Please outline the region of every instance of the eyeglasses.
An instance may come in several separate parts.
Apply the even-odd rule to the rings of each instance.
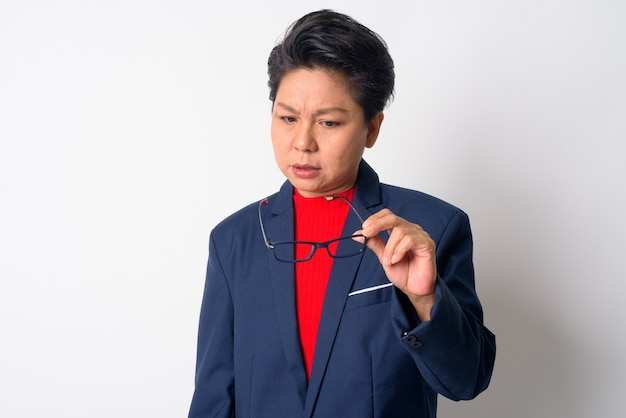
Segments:
[[[304,262],[310,260],[318,249],[325,248],[329,256],[333,258],[345,258],[355,256],[363,252],[366,247],[368,238],[361,234],[357,234],[341,237],[323,242],[297,241],[283,241],[271,242],[266,235],[262,217],[262,206],[268,202],[266,198],[259,203],[258,213],[260,226],[265,244],[277,261],[292,263]],[[364,219],[352,203],[345,197],[337,195],[325,196],[327,202],[337,199],[345,201],[356,215],[362,226]],[[363,237],[362,242],[354,240],[357,237]]]

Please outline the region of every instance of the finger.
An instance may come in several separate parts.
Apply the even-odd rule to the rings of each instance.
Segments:
[[[415,244],[413,237],[407,235],[403,235],[393,248],[389,248],[391,264],[395,264],[403,259],[407,253],[413,249]]]
[[[367,218],[363,224],[363,234],[368,237],[373,237],[381,232],[386,231],[391,229],[397,224],[397,220],[400,219],[389,210],[388,209],[384,209]]]
[[[407,252],[411,250],[414,246],[419,244],[421,231],[417,226],[400,219],[400,222],[394,228],[390,230],[389,235],[385,249],[385,257],[389,258],[393,264],[401,260]]]
[[[385,249],[385,256],[390,258],[392,264],[399,262],[410,252],[420,257],[430,258],[434,258],[435,248],[434,242],[426,232],[417,225],[413,225],[409,228],[401,227],[392,230]]]
[[[385,243],[379,236],[375,236],[367,239],[366,245],[377,257],[382,264],[384,264],[383,261],[384,255]],[[355,237],[352,239],[362,242],[366,238],[362,237]],[[357,234],[362,233],[362,231],[358,231],[354,233]]]
[[[398,261],[396,254],[398,246],[403,239],[406,235],[405,233],[398,228],[396,228],[389,231],[389,236],[387,240],[383,249],[383,253],[380,258],[389,260],[390,264],[392,264]]]

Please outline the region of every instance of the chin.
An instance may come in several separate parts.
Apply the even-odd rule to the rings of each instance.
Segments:
[[[306,197],[312,197],[325,196],[324,192],[317,189],[313,187],[307,187],[301,183],[291,181],[292,185],[297,189],[300,194]]]

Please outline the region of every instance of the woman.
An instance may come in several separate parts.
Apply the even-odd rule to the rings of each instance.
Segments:
[[[445,202],[419,192],[381,184],[375,172],[362,159],[363,151],[375,145],[394,86],[393,63],[382,38],[349,17],[326,9],[306,15],[293,24],[269,57],[269,82],[272,111],[271,137],[277,164],[287,179],[280,191],[231,215],[211,232],[206,283],[199,328],[196,386],[189,417],[435,417],[437,393],[455,400],[474,398],[489,385],[495,356],[495,336],[482,324],[482,309],[474,288],[471,234],[467,214]]]

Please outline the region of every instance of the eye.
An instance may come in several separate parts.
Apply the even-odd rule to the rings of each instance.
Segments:
[[[289,116],[281,116],[280,119],[284,121],[286,123],[290,124],[295,122],[297,120],[293,117]]]
[[[339,126],[340,124],[339,122],[331,121],[322,121],[321,124],[322,126],[330,128]]]

